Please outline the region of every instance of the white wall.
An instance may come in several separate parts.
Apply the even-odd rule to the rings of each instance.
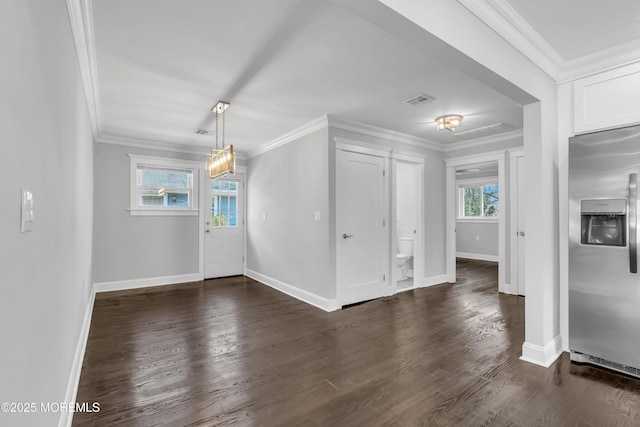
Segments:
[[[491,261],[497,261],[498,253],[498,229],[499,223],[495,221],[482,222],[463,220],[456,220],[456,249],[458,256],[476,259],[483,259]]]
[[[130,206],[130,159],[128,154],[135,154],[200,161],[205,164],[204,156],[100,143],[96,143],[95,148],[94,218],[93,269],[95,283],[100,283],[192,274],[198,273],[199,265],[199,216],[131,216],[127,210]]]
[[[314,132],[289,143],[249,159],[247,183],[247,265],[250,275],[258,274],[325,299],[335,299],[335,269],[331,260],[330,241],[329,174],[329,153],[327,128]],[[321,221],[314,221],[315,212],[320,212]]]
[[[2,143],[0,178],[4,188],[4,200],[0,207],[0,254],[2,277],[0,284],[0,333],[2,337],[2,350],[0,354],[0,402],[64,402],[76,347],[91,289],[91,250],[93,145],[75,50],[64,0],[9,0],[3,2],[0,17],[0,39],[2,58],[0,85],[0,139]],[[56,425],[61,414],[39,412],[34,414],[0,414],[0,426],[35,426]],[[35,203],[34,231],[20,234],[20,188],[32,190]]]

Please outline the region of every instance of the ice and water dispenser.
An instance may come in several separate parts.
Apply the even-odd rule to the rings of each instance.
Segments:
[[[580,200],[580,214],[582,222],[581,233],[581,244],[586,245],[615,246],[626,246],[627,204],[627,199],[603,199],[601,200]]]
[[[599,200],[581,200],[581,243],[585,245],[618,246],[626,246],[626,227],[627,205],[626,199],[601,199]]]

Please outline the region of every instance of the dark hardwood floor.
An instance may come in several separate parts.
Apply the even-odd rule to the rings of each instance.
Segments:
[[[524,334],[524,298],[498,294],[496,263],[458,260],[458,283],[439,285],[376,300],[329,314],[244,277],[97,295],[77,399],[78,402],[100,402],[100,413],[75,413],[73,426],[210,426],[214,425],[311,426],[452,426],[640,426],[640,381],[621,375],[571,363],[566,353],[547,370],[519,360]]]

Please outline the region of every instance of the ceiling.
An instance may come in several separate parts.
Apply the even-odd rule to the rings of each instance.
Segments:
[[[491,72],[421,29],[421,43],[409,43],[392,28],[415,26],[378,2],[360,1],[368,7],[377,8],[375,13],[358,13],[344,5],[358,3],[339,0],[92,0],[92,14],[96,72],[95,91],[99,140],[126,139],[204,149],[212,147],[214,137],[195,134],[197,129],[213,130],[212,106],[220,99],[232,103],[226,114],[227,143],[233,143],[237,151],[249,153],[325,115],[397,131],[440,144],[450,144],[467,139],[457,133],[502,124],[494,132],[522,129],[522,105],[502,93],[514,93],[496,86],[499,76],[487,77]],[[504,0],[567,60],[638,37],[640,28],[629,20],[630,14],[602,6],[600,1]],[[437,116],[454,113],[464,115],[463,125],[457,132],[437,131],[433,122]],[[414,106],[404,101],[423,93],[435,100]],[[636,1],[615,0],[635,13],[635,20],[639,19]]]
[[[197,128],[213,128],[211,108],[218,99],[232,103],[226,114],[227,142],[233,143],[237,151],[248,152],[320,117],[327,115],[389,129],[444,144],[460,141],[452,132],[435,130],[434,119],[442,114],[455,113],[465,115],[461,131],[504,123],[507,130],[522,128],[522,106],[448,62],[453,50],[431,35],[432,42],[416,47],[332,1],[242,0],[94,0],[92,5],[98,79],[100,136],[185,144],[203,148],[212,146],[213,137],[194,134]],[[420,105],[408,105],[404,100],[425,93],[436,100]]]
[[[505,0],[565,61],[571,61],[581,57],[628,43],[637,43],[640,38],[640,2],[636,0],[560,0]]]

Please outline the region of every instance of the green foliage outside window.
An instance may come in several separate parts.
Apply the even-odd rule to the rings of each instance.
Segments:
[[[216,227],[225,227],[229,225],[228,223],[228,219],[225,215],[224,213],[214,214],[216,213],[212,214],[212,226]]]
[[[464,217],[476,217],[480,216],[480,210],[481,206],[480,197],[480,187],[464,187]]]
[[[499,213],[499,192],[498,185],[492,184],[494,185],[489,185],[473,187],[463,187],[463,215],[470,218],[477,217],[477,218],[486,217],[497,217]]]

